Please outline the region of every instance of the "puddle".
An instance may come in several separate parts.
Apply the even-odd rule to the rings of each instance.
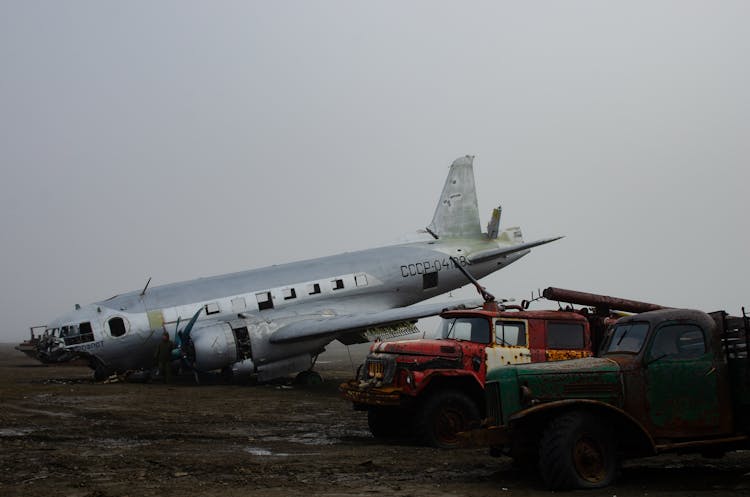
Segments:
[[[323,434],[312,432],[307,433],[303,433],[295,436],[288,437],[289,442],[298,443],[306,445],[332,445],[340,442],[339,440],[330,438]]]
[[[58,412],[38,409],[34,409],[26,408],[14,405],[8,404],[5,408],[10,408],[18,411],[25,412],[32,414],[37,414],[49,416],[54,417],[75,417],[75,415],[71,413],[65,412]]]
[[[354,429],[349,427],[341,426],[331,428],[321,425],[316,429],[317,425],[308,426],[309,431],[291,433],[283,435],[275,434],[266,429],[253,430],[253,438],[273,443],[291,443],[309,446],[329,446],[344,443],[352,439],[371,438],[372,436],[368,430]]]
[[[105,438],[101,439],[96,439],[96,443],[97,447],[110,448],[128,448],[145,446],[150,444],[150,442],[130,439]]]
[[[2,428],[0,431],[0,437],[19,437],[27,435],[34,431],[29,428]]]
[[[273,457],[305,456],[315,455],[319,455],[319,452],[289,453],[278,452],[274,452],[270,450],[258,447],[245,447],[243,451],[252,455],[258,456]]]
[[[334,445],[335,444],[340,443],[340,439],[330,438],[323,434],[312,432],[304,433],[287,436],[265,436],[264,439],[270,442],[289,442],[303,445],[320,446]]]
[[[274,453],[271,451],[266,449],[254,447],[247,447],[242,450],[252,455],[259,456],[269,456],[286,457],[290,455],[287,453]]]

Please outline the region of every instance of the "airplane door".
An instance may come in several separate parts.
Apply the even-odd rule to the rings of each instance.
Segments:
[[[705,332],[695,324],[668,324],[656,330],[644,358],[645,383],[648,420],[652,426],[652,432],[655,438],[661,437],[676,438],[689,434],[694,437],[700,434],[706,435],[720,433],[720,416],[717,375],[713,362],[713,353],[706,347]]]

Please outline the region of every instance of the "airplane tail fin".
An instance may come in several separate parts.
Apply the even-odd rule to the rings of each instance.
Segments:
[[[431,223],[427,229],[435,236],[442,238],[477,238],[482,236],[481,226],[479,217],[473,170],[473,156],[466,156],[456,159],[452,164]]]

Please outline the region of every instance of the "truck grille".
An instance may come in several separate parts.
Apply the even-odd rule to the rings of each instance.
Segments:
[[[375,379],[385,384],[391,383],[393,380],[395,372],[395,360],[390,357],[380,355],[378,356],[368,356],[361,371],[362,376],[361,380],[370,380]]]
[[[486,383],[485,388],[486,410],[487,417],[491,426],[497,426],[502,424],[502,412],[499,382],[494,381]]]

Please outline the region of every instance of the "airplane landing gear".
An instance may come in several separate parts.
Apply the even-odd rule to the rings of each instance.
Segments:
[[[95,358],[91,358],[89,361],[89,367],[94,370],[94,380],[98,382],[106,380],[110,376],[115,372],[108,368],[99,360]]]
[[[309,386],[319,385],[323,383],[323,380],[320,374],[315,371],[307,370],[299,373],[295,378],[294,383],[298,385]]]

